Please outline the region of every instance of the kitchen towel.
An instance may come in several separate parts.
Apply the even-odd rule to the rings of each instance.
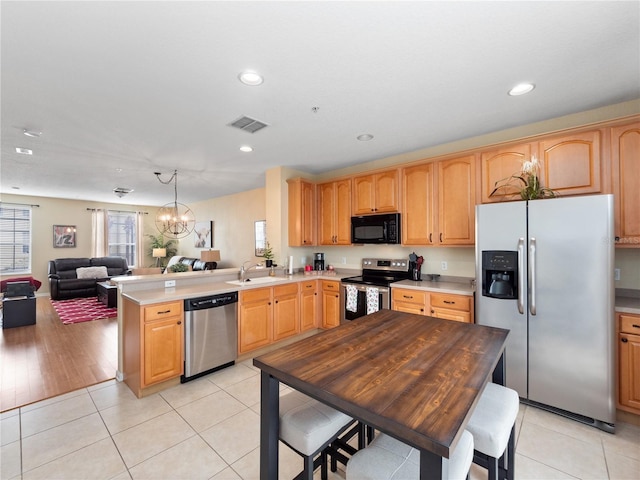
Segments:
[[[367,307],[367,315],[373,313],[377,312],[379,309],[379,292],[378,288],[372,287],[366,287]]]
[[[346,310],[352,312],[357,312],[357,294],[358,294],[356,286],[352,285],[346,285]]]

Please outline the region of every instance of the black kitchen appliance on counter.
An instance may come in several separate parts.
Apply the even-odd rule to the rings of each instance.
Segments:
[[[318,271],[322,271],[325,270],[325,264],[324,253],[314,253],[314,270]]]

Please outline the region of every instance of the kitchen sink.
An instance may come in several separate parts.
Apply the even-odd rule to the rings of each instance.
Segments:
[[[227,281],[226,283],[240,286],[244,285],[248,285],[267,284],[275,282],[285,280],[281,277],[258,277],[256,278],[251,278],[244,282],[240,281],[241,280]]]

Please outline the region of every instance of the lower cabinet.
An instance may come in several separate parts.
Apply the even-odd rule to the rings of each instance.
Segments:
[[[300,302],[297,282],[273,287],[250,289],[240,292],[239,299],[239,328],[238,345],[239,355],[270,344],[274,342],[300,333]]]
[[[340,325],[341,302],[340,301],[340,281],[335,281],[321,280],[322,300],[322,328],[328,329],[336,327]]]
[[[124,381],[138,397],[143,396],[144,389],[172,379],[176,379],[183,373],[184,359],[184,336],[183,301],[167,302],[144,306],[140,306],[124,298],[123,303],[123,369]]]
[[[620,409],[631,412],[636,414],[640,414],[640,315],[629,314],[625,313],[617,313],[618,333],[618,372],[619,376],[618,405]]]
[[[319,305],[318,284],[318,280],[301,281],[300,288],[300,331],[304,332],[318,327]]]
[[[474,323],[473,296],[437,293],[412,289],[392,288],[392,309],[398,311],[430,316],[445,319],[469,323]]]

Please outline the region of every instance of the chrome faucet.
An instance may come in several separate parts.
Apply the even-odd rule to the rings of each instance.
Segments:
[[[257,263],[245,268],[245,265],[252,261],[247,261],[245,262],[244,262],[240,269],[240,281],[243,282],[247,281],[250,279],[245,279],[245,277],[247,273],[250,269],[255,268],[259,266]]]

